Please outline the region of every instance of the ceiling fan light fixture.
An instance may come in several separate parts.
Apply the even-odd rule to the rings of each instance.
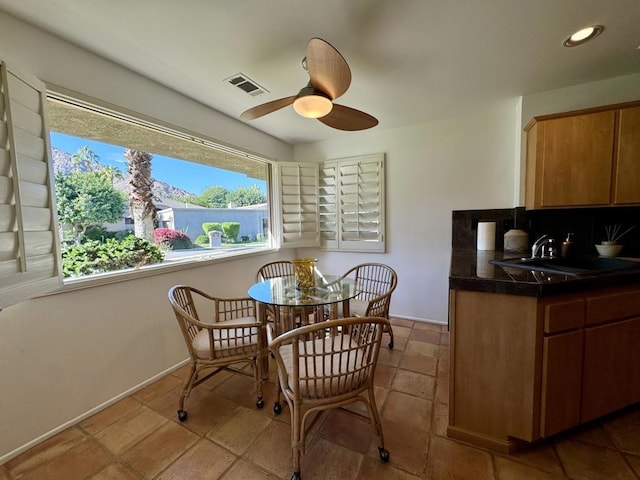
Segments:
[[[574,33],[563,42],[564,47],[571,47],[575,46],[580,45],[594,38],[604,31],[604,27],[600,25],[590,25],[592,26],[585,27]]]
[[[324,96],[316,94],[309,94],[311,95],[298,96],[293,103],[294,110],[300,115],[306,118],[319,118],[324,116],[331,112],[333,105],[330,99]]]

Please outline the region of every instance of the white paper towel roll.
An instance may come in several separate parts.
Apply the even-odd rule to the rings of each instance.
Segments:
[[[496,222],[478,222],[477,229],[477,250],[487,250],[485,251],[495,250],[495,242]]]

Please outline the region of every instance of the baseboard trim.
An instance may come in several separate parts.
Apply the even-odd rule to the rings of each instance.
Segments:
[[[402,319],[416,321],[426,323],[431,323],[441,325],[447,325],[447,322],[437,321],[439,320],[434,320],[418,317],[403,315],[396,314],[394,313],[390,313],[389,315],[390,317]]]
[[[128,396],[142,389],[174,371],[189,363],[189,358],[167,369],[105,402],[72,419],[36,438],[0,457],[0,466],[13,458],[42,442],[48,439],[64,430],[101,411]]]

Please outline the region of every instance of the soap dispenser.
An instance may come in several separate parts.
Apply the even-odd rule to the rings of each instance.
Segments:
[[[562,242],[561,247],[561,256],[564,258],[571,256],[574,252],[574,234],[572,233],[567,233],[566,240]]]

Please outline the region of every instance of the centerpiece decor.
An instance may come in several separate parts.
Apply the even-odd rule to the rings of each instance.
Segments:
[[[622,224],[616,224],[612,225],[605,225],[606,240],[602,241],[601,244],[596,244],[595,246],[600,256],[605,257],[615,257],[619,254],[623,247],[623,245],[618,243],[620,239],[635,227],[635,224],[623,231],[622,230]]]
[[[316,260],[312,258],[297,258],[292,260],[294,267],[294,272],[296,284],[296,287],[301,290],[307,290],[315,287],[315,264]]]

